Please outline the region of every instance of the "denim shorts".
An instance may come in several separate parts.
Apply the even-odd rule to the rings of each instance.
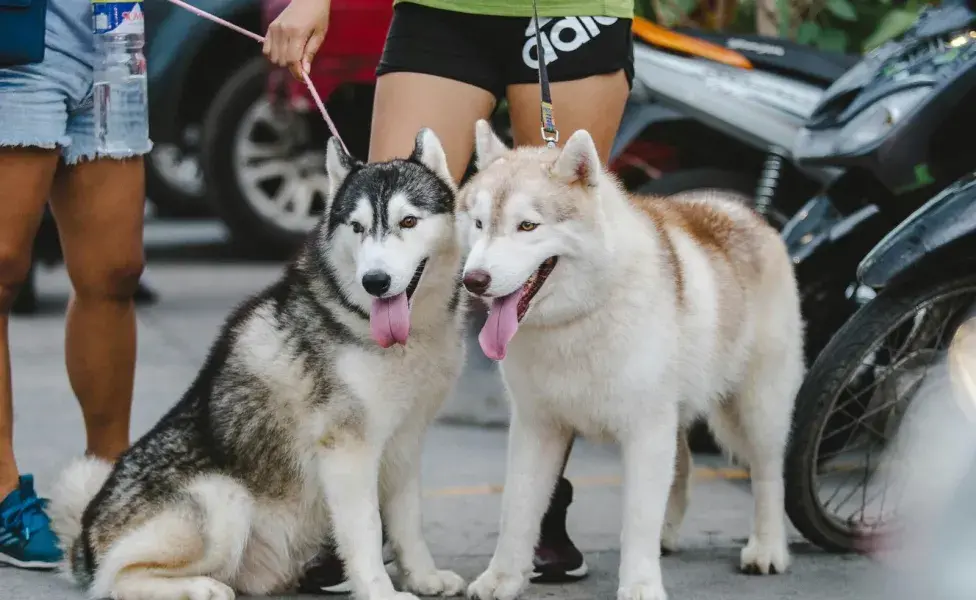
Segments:
[[[121,159],[146,153],[102,153],[97,151],[94,132],[93,73],[90,56],[73,57],[51,46],[50,39],[53,33],[49,30],[47,34],[48,40],[43,63],[0,69],[0,146],[17,147],[60,148],[63,161],[70,165],[80,161],[101,158]]]

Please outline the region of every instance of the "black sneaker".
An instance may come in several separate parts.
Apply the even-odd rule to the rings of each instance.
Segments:
[[[336,551],[331,547],[326,547],[307,568],[299,584],[299,592],[306,594],[325,594],[330,595],[347,594],[352,592],[351,582],[345,576],[343,564]],[[388,544],[383,545],[383,562],[388,565],[394,561],[392,547]]]
[[[567,510],[573,499],[573,489],[571,484],[566,478],[560,478],[542,522],[540,539],[535,551],[534,562],[534,571],[529,579],[533,583],[564,583],[578,581],[586,577],[588,573],[588,567],[582,554],[570,539],[566,530]]]

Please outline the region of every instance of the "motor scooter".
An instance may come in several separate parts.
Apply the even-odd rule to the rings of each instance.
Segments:
[[[636,189],[641,193],[664,195],[710,187],[729,189],[749,197],[774,225],[781,228],[799,207],[798,199],[809,195],[833,176],[831,168],[797,169],[790,161],[790,151],[798,134],[817,105],[825,90],[859,61],[861,57],[820,50],[776,38],[685,29],[668,30],[639,17],[634,19],[634,84],[611,155],[626,154],[631,162],[640,138],[669,143],[680,155],[675,162],[679,168],[667,173],[649,173],[648,182]]]
[[[949,454],[932,447],[940,442],[959,451],[959,440],[946,439],[959,434],[949,422],[932,432],[939,437],[906,456],[900,440],[916,438],[926,427],[924,414],[947,414],[938,404],[957,407],[951,420],[972,423],[976,408],[971,402],[976,396],[976,319],[976,174],[968,173],[924,204],[879,240],[857,265],[857,282],[877,293],[834,334],[811,368],[796,398],[795,425],[786,461],[786,509],[793,523],[806,538],[830,552],[869,551],[897,531],[898,516],[908,507],[898,483],[911,460],[935,461],[944,473],[953,469]],[[845,496],[859,500],[853,511],[830,500]],[[842,490],[840,494],[824,490],[833,479]],[[863,491],[850,482],[864,481]],[[917,456],[923,450],[930,458]]]
[[[856,284],[857,265],[872,247],[925,201],[976,166],[976,154],[971,151],[971,135],[976,129],[976,113],[970,109],[976,97],[976,14],[959,0],[924,12],[912,30],[838,79],[825,93],[795,140],[791,159],[801,168],[832,170],[835,176],[789,220],[782,232],[796,268],[807,325],[806,354],[809,365],[838,328],[875,292],[871,288]]]

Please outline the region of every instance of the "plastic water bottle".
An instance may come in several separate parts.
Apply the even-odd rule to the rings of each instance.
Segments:
[[[115,1],[111,0],[91,0],[95,43],[94,86],[93,91],[96,141],[99,152],[142,154],[149,150],[146,62],[143,52],[145,33],[142,0]]]

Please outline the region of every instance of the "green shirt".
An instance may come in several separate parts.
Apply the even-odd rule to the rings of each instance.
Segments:
[[[624,18],[634,18],[634,0],[537,0],[539,17],[592,16],[600,16]],[[531,17],[533,13],[532,0],[394,0],[394,4],[404,1],[412,2],[434,8],[467,13],[497,16],[524,17]]]

